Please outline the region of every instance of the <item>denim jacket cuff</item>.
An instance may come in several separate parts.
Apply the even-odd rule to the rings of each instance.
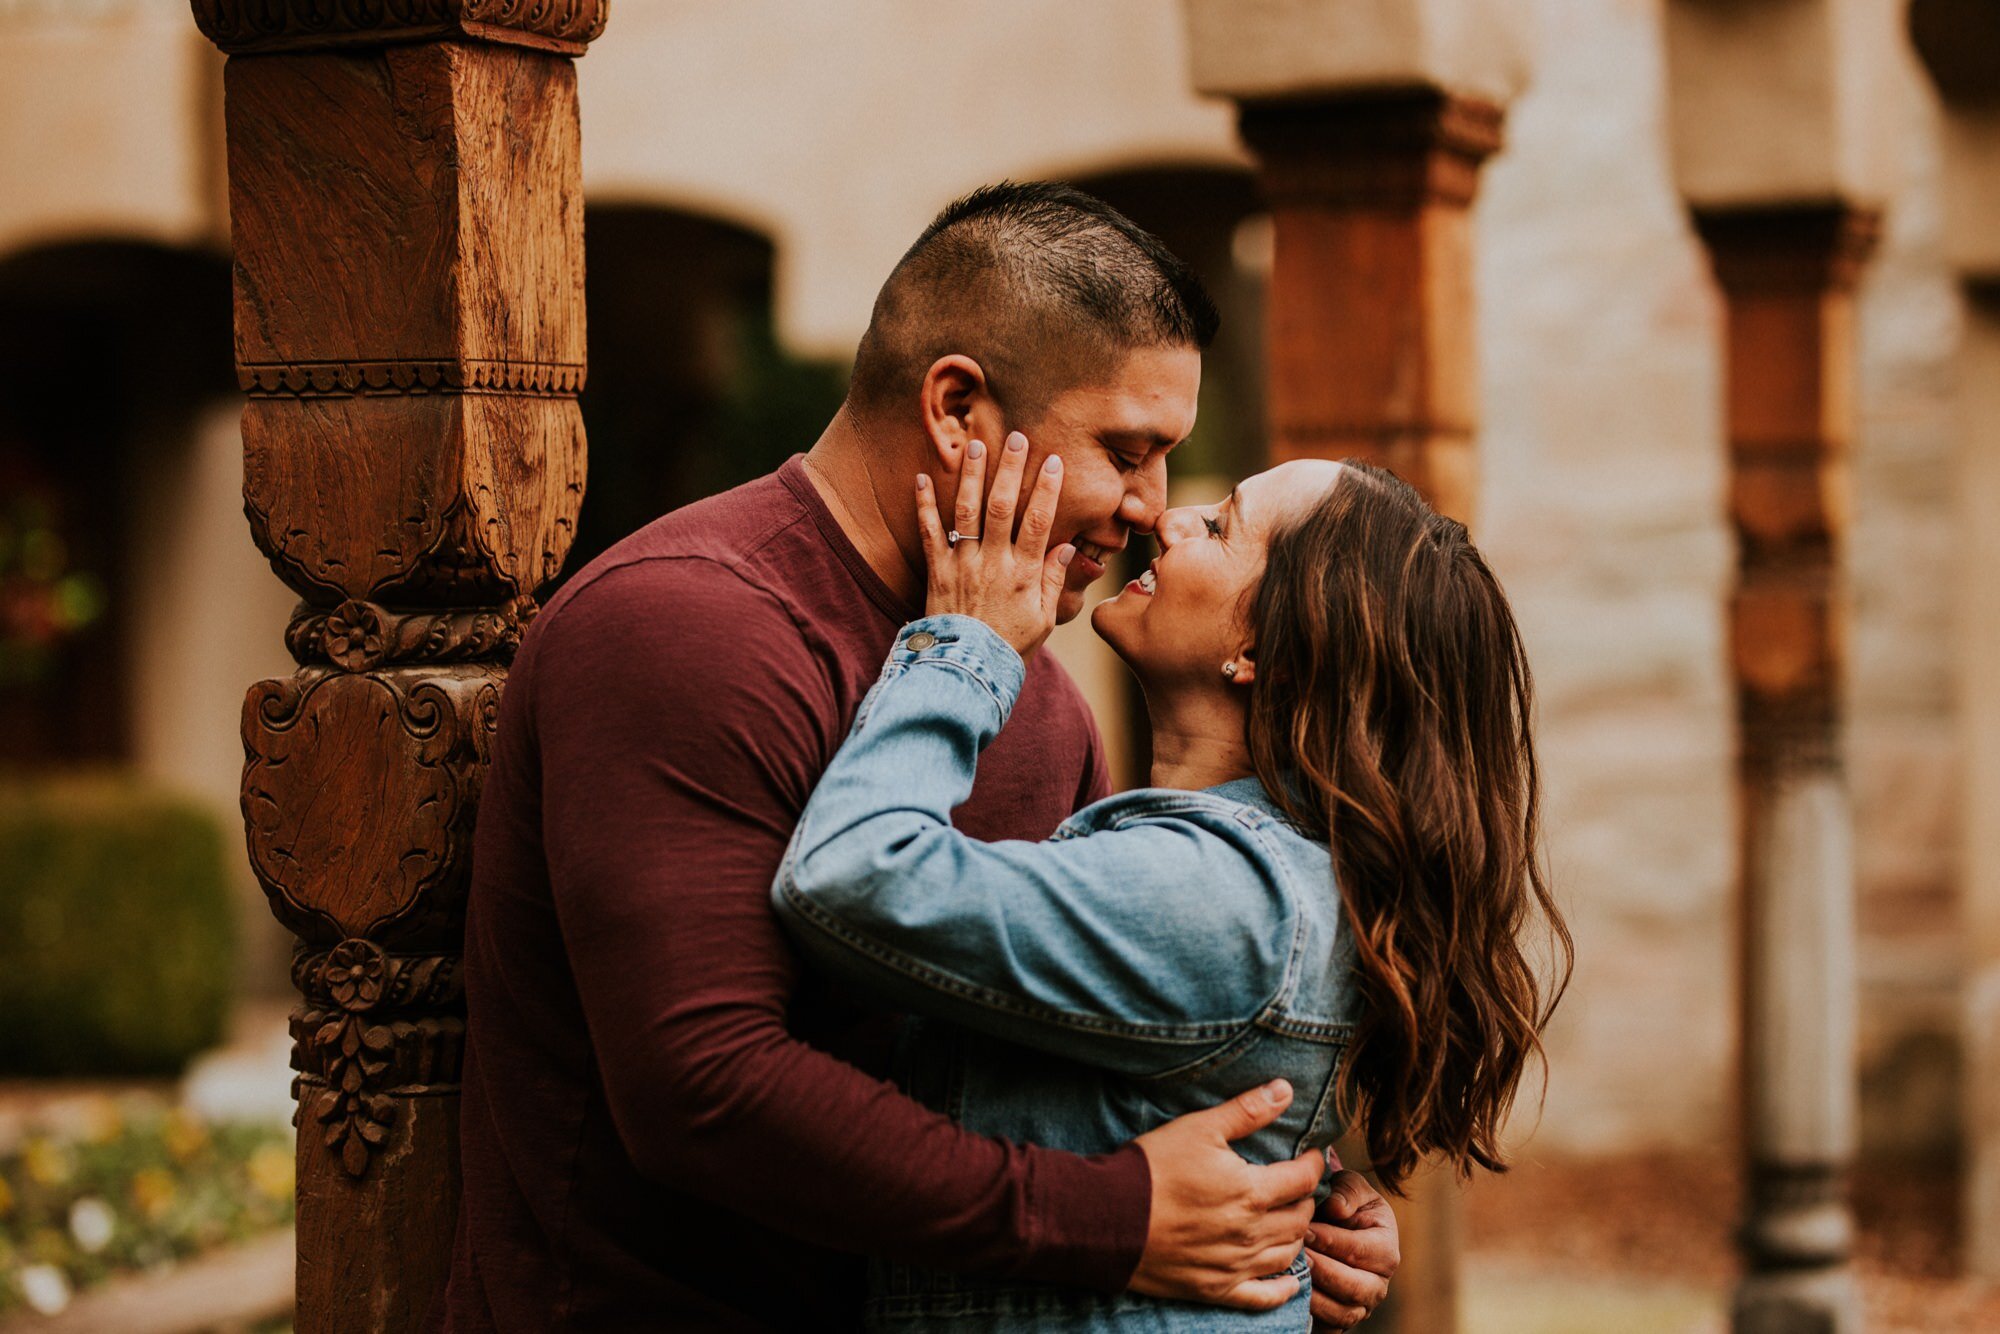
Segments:
[[[1003,721],[1009,716],[1023,686],[1026,669],[1021,656],[989,626],[977,618],[966,614],[928,615],[909,622],[899,633],[891,653],[891,661],[906,667],[929,661],[947,662],[975,677],[993,696],[1000,706]]]

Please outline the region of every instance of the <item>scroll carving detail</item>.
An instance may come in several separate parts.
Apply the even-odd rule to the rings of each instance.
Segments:
[[[497,714],[503,667],[475,663],[425,675],[392,668],[360,674],[310,667],[289,678],[258,682],[246,697],[243,726],[246,760],[242,800],[251,864],[278,917],[306,940],[367,936],[383,941],[449,942],[463,902],[476,800]]]
[[[510,662],[537,607],[532,599],[523,598],[502,607],[435,611],[395,612],[365,600],[349,599],[331,609],[299,604],[286,631],[286,642],[295,660],[305,667],[324,660],[349,672],[365,672],[384,666],[485,658]]]

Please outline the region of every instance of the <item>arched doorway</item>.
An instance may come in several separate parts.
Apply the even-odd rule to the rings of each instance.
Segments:
[[[845,394],[847,366],[792,357],[777,341],[772,314],[774,248],[765,236],[730,222],[664,207],[599,203],[585,209],[590,372],[581,401],[589,444],[588,482],[578,533],[565,569],[574,572],[618,539],[673,508],[758,477],[813,443]]]

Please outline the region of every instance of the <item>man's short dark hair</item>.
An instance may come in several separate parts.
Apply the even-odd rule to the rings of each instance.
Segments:
[[[1064,183],[1002,183],[982,188],[946,206],[904,255],[883,286],[856,355],[849,397],[856,408],[875,410],[911,402],[931,364],[954,352],[974,358],[986,374],[989,390],[1018,424],[1030,424],[1058,391],[1107,377],[1127,352],[1146,347],[1207,347],[1220,319],[1196,275],[1160,241],[1101,200]]]

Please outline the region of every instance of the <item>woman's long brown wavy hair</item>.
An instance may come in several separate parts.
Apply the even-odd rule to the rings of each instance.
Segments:
[[[1540,1033],[1568,981],[1574,947],[1539,864],[1539,782],[1531,735],[1532,679],[1517,628],[1501,588],[1462,524],[1434,513],[1410,486],[1385,471],[1349,460],[1324,501],[1271,536],[1265,571],[1250,610],[1257,668],[1247,734],[1257,775],[1295,824],[1330,844],[1366,1003],[1343,1068],[1340,1099],[1350,1124],[1363,1126],[1373,1168],[1386,1188],[1395,1192],[1424,1158],[1442,1157],[1468,1176],[1474,1164],[1505,1171],[1500,1131],[1529,1061],[1541,1053]],[[1524,947],[1533,913],[1543,917],[1553,947],[1549,979],[1540,978]]]

